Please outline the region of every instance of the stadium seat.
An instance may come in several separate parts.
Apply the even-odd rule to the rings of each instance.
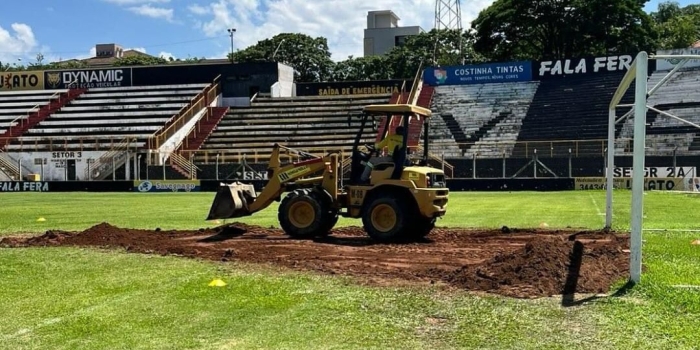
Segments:
[[[700,125],[700,69],[696,68],[682,69],[673,76],[672,80],[665,84],[648,98],[647,104],[651,106],[694,123]],[[700,129],[677,120],[652,111],[648,111],[646,120],[647,126],[646,131],[647,155],[657,155],[666,156],[672,154],[675,149],[677,153],[691,155],[700,154]],[[632,155],[632,144],[629,140],[633,138],[633,118],[628,118],[621,128],[620,139],[616,144],[616,153],[620,155]],[[649,90],[668,74],[668,71],[656,71],[649,77],[648,84]]]
[[[90,89],[78,98],[28,131],[15,142],[8,146],[9,150],[30,146],[36,149],[74,149],[107,150],[127,137],[133,137],[137,142],[132,146],[143,147],[149,136],[158,130],[170,120],[200,92],[208,84],[191,84],[187,85],[171,85],[111,88],[98,88]]]
[[[36,110],[42,106],[49,104],[50,100],[58,97],[58,93],[62,93],[68,90],[47,90],[25,91],[10,91],[0,92],[0,134],[3,134],[9,127],[13,121],[19,117],[28,115],[32,111]]]
[[[434,145],[439,144],[446,157],[472,157],[475,153],[480,158],[501,157],[504,151],[509,154],[518,133],[521,122],[528,110],[529,106],[538,87],[538,82],[521,82],[517,83],[503,83],[454,86],[437,86],[432,105],[432,109],[436,116],[431,121],[431,139]]]
[[[217,153],[225,157],[261,157],[260,162],[267,162],[272,146],[276,143],[310,152],[319,152],[338,150],[350,151],[360,122],[357,116],[365,105],[388,102],[391,95],[364,95],[362,96],[317,96],[289,98],[257,98],[249,107],[231,108],[195,155],[195,163],[210,163]],[[362,142],[373,143],[377,133],[368,124]]]

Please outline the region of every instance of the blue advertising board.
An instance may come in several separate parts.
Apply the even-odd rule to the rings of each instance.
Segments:
[[[492,83],[520,82],[532,80],[532,65],[530,61],[490,63],[476,65],[435,67],[429,67],[424,72],[424,82],[430,86],[449,85],[483,84]]]

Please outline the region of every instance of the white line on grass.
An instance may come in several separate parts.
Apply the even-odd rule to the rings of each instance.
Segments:
[[[597,212],[597,215],[600,216],[605,216],[606,214],[602,212],[597,202],[591,193],[589,193],[589,196],[591,199]],[[605,225],[605,220],[603,217],[603,222]]]
[[[33,327],[20,329],[20,330],[12,334],[6,334],[0,337],[3,341],[12,339],[35,331],[38,329],[58,323],[62,322],[75,317],[90,314],[99,309],[112,304],[123,302],[137,296],[146,295],[158,290],[162,290],[171,288],[172,284],[176,283],[185,282],[192,279],[192,275],[184,278],[173,281],[173,283],[168,283],[164,288],[162,284],[160,288],[154,288],[132,292],[124,295],[121,297],[113,297],[101,303],[80,309],[68,315],[46,319]]]
[[[147,293],[142,291],[143,292],[136,292],[125,295],[120,298],[111,298],[101,303],[80,309],[68,315],[60,317],[51,318],[39,323],[33,327],[21,329],[13,334],[8,334],[3,336],[2,340],[9,340],[35,331],[41,328],[65,321],[65,320],[79,316],[90,314],[99,309],[110,304],[125,301],[135,296],[145,294]]]

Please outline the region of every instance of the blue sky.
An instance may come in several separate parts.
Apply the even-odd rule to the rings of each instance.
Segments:
[[[419,25],[426,29],[432,28],[434,0],[181,0],[1,0],[4,8],[0,13],[0,61],[32,60],[40,51],[48,60],[89,57],[96,43],[117,43],[126,48],[135,48],[153,55],[175,56],[181,58],[192,56],[213,58],[222,57],[230,50],[230,40],[226,28],[233,27],[237,29],[234,39],[234,49],[244,48],[260,40],[282,32],[303,32],[313,36],[327,37],[335,59],[344,59],[349,55],[362,56],[362,40],[367,11],[391,9],[401,18],[399,24],[404,26]],[[465,27],[484,8],[491,4],[493,0],[471,0],[462,2],[462,13]],[[647,11],[654,11],[661,0],[648,2]],[[690,4],[691,0],[681,0],[682,5]]]

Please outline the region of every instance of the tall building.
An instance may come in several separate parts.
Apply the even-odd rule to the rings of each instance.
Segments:
[[[400,19],[392,10],[384,10],[382,11],[369,11],[367,17],[367,27],[364,31],[364,56],[381,55],[385,54],[395,47],[403,44],[408,36],[420,34],[425,31],[419,26],[399,27],[398,22]]]

